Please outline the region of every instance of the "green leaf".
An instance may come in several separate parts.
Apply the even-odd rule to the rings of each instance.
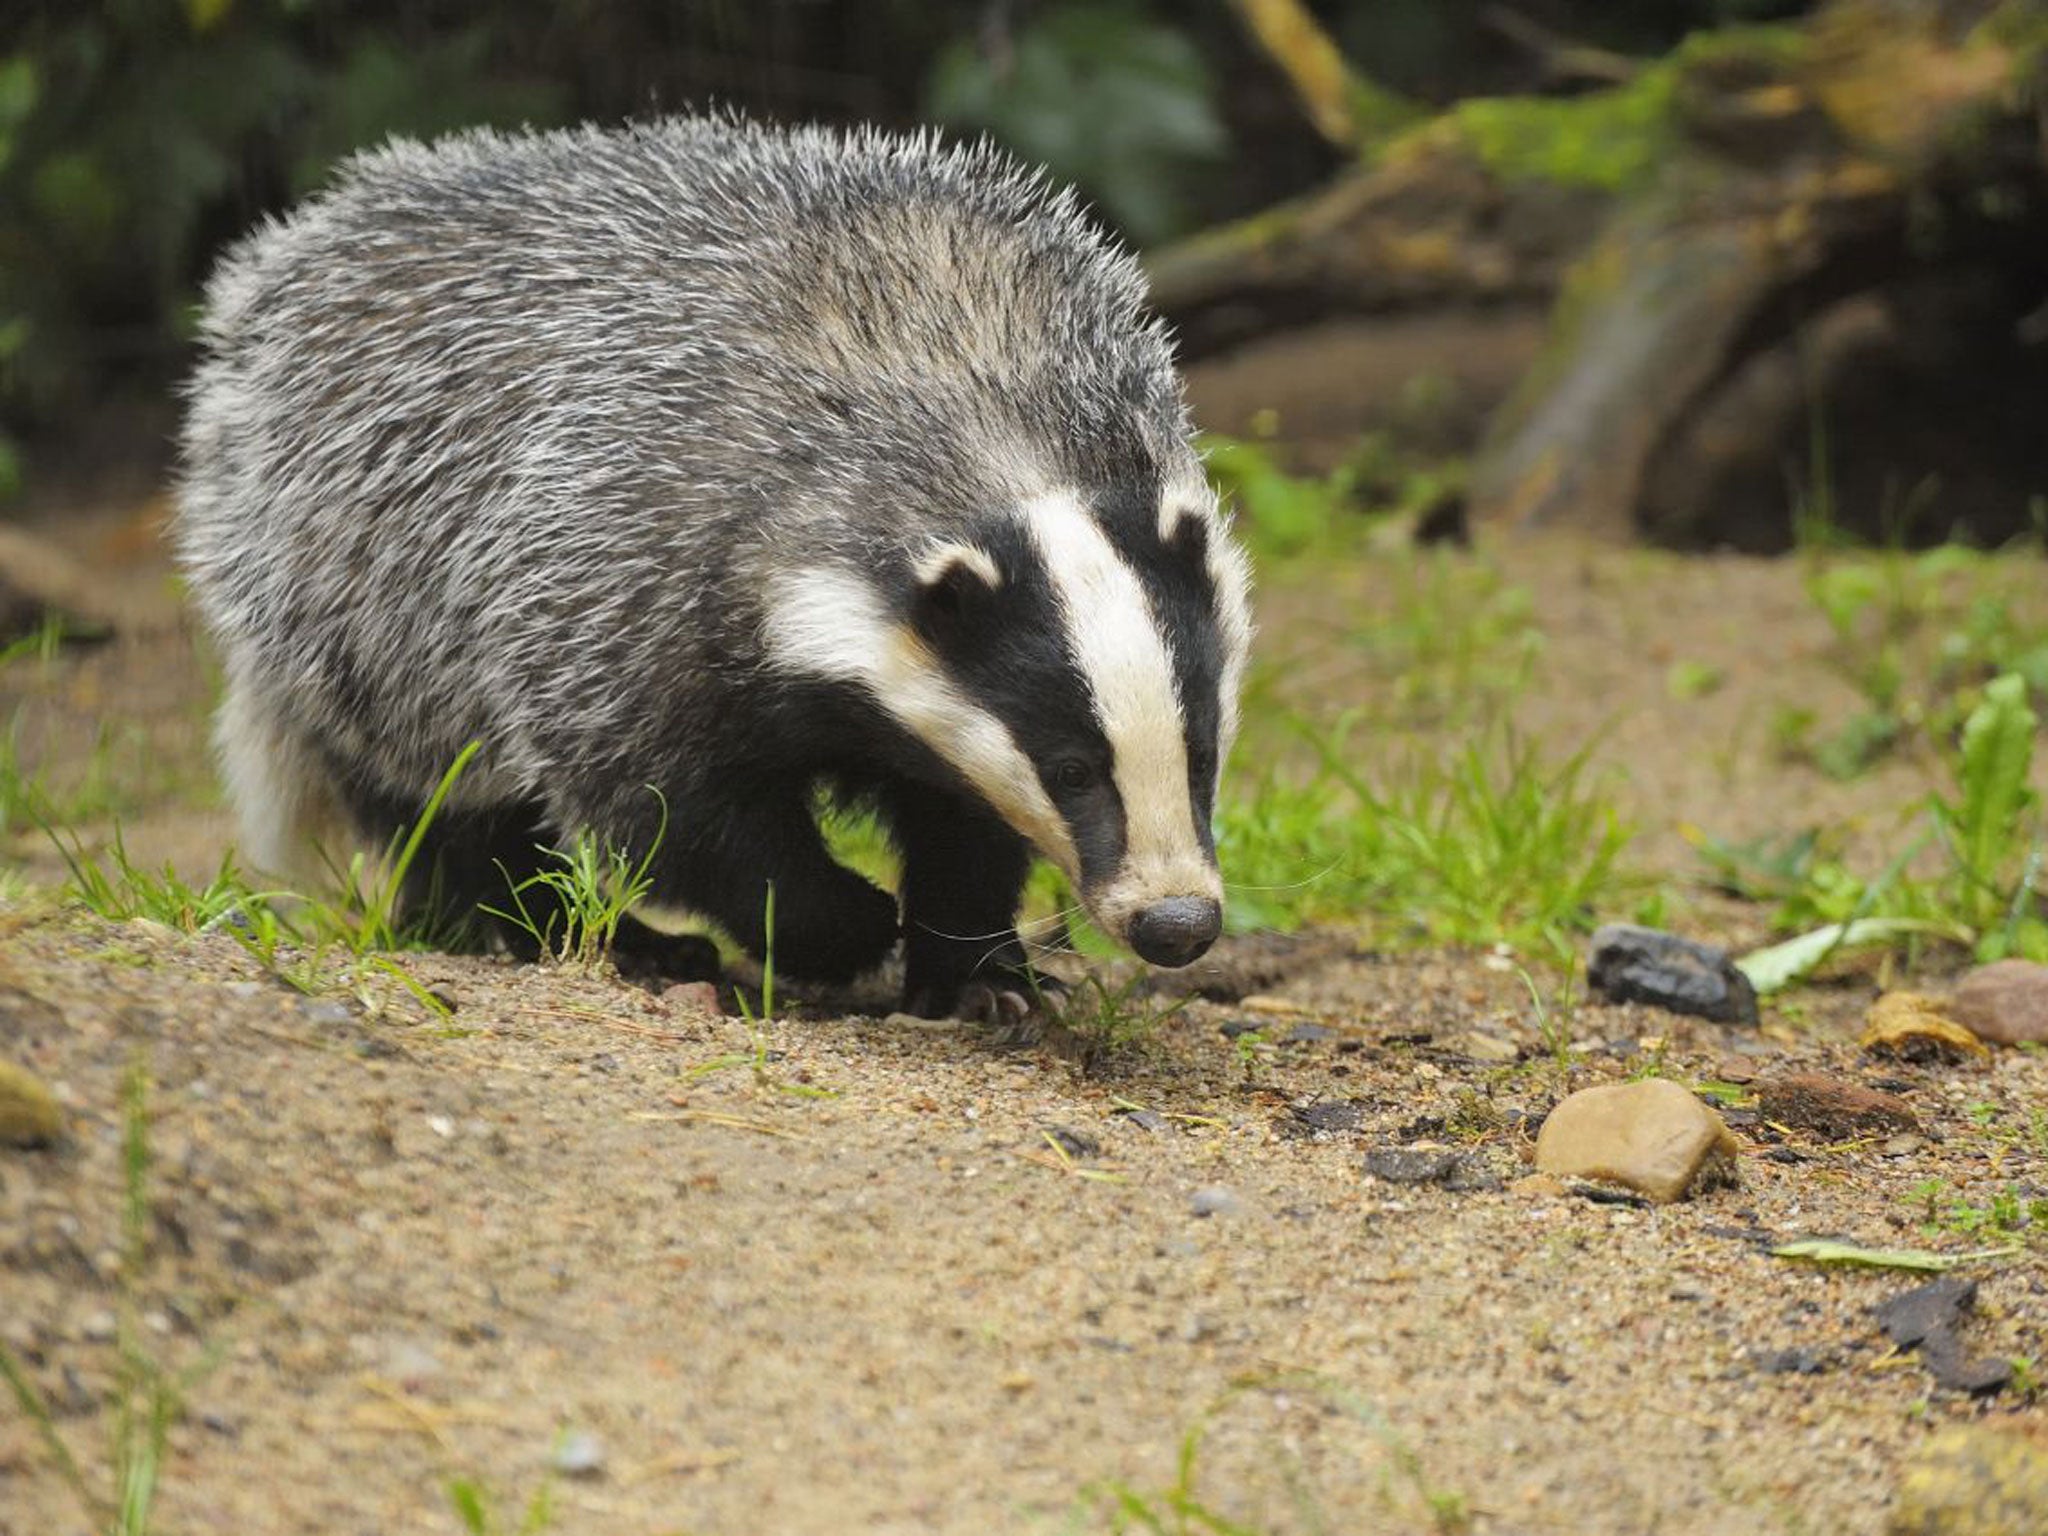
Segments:
[[[1828,924],[1775,945],[1751,952],[1733,961],[1761,996],[1777,992],[1810,974],[1824,960],[1840,950],[1886,944],[1906,935],[1922,935],[1968,945],[1972,935],[1955,924],[1904,917],[1866,917],[1847,922]]]
[[[1946,809],[1965,874],[1986,885],[1993,884],[1998,869],[2012,851],[2017,821],[2033,800],[2027,782],[2039,719],[2027,701],[2025,679],[2009,672],[1986,685],[1983,699],[1963,726],[1959,775],[1961,804]]]
[[[2006,1257],[2021,1251],[2018,1244],[1957,1254],[1944,1254],[1919,1249],[1874,1249],[1836,1240],[1806,1239],[1779,1245],[1770,1250],[1772,1256],[1827,1264],[1896,1269],[1924,1272],[1943,1272],[1964,1264]]]

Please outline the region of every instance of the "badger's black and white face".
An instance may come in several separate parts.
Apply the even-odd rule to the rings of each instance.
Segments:
[[[1223,890],[1210,829],[1218,778],[1236,727],[1236,702],[1250,636],[1247,568],[1193,464],[1163,491],[1047,491],[979,522],[970,538],[941,538],[914,552],[907,570],[889,575],[826,567],[790,575],[770,603],[767,636],[771,656],[795,672],[855,682],[1067,875],[1098,927],[1155,965],[1183,965],[1203,954],[1221,930]]]

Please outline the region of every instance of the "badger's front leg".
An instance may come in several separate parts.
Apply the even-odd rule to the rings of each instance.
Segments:
[[[901,784],[884,793],[881,804],[903,861],[902,891],[905,973],[902,1008],[923,1017],[942,1017],[956,1012],[971,982],[1031,994],[1038,986],[1014,923],[1032,857],[1027,843],[998,818],[978,804],[923,785]]]
[[[896,899],[830,858],[810,813],[808,786],[757,786],[748,793],[685,791],[669,797],[673,810],[666,834],[648,870],[653,887],[642,909],[685,908],[713,919],[750,954],[765,960],[772,937],[774,964],[780,973],[827,984],[842,983],[881,963],[898,937]],[[767,894],[774,887],[773,931],[768,929]],[[648,827],[630,846],[646,846],[653,836]]]

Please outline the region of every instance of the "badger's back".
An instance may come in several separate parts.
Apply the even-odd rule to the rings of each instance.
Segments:
[[[472,787],[534,790],[602,753],[622,765],[673,734],[672,714],[711,709],[760,665],[761,604],[774,569],[801,561],[875,570],[1033,482],[1087,485],[1130,479],[1136,462],[1185,455],[1185,424],[1164,335],[1142,318],[1141,276],[1060,196],[991,151],[943,151],[932,141],[681,119],[626,131],[464,136],[429,147],[401,143],[350,161],[333,188],[235,249],[212,282],[186,434],[178,547],[231,672],[291,717],[281,724],[394,789],[429,784],[467,739],[483,738],[491,755]]]

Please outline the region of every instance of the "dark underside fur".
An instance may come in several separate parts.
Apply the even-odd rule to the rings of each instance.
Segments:
[[[649,875],[657,901],[704,915],[755,956],[773,955],[778,970],[799,979],[839,985],[884,962],[900,937],[904,946],[903,1007],[930,1017],[950,1012],[969,982],[1038,987],[1013,924],[1033,855],[1025,841],[986,808],[928,751],[856,700],[827,701],[815,689],[777,699],[771,689],[747,715],[728,717],[721,746],[742,753],[750,743],[774,769],[704,766],[660,797],[644,792],[616,834],[635,864],[652,849]],[[496,943],[524,959],[540,957],[531,934],[509,917],[512,888],[554,863],[547,851],[570,840],[537,802],[511,802],[486,808],[442,809],[429,825],[402,894],[408,907],[437,939],[463,948]],[[878,813],[904,868],[899,896],[887,893],[831,858],[811,810],[819,784]],[[665,934],[629,917],[620,926],[617,951],[621,968],[674,981],[717,975],[715,952],[702,939]],[[391,846],[413,828],[424,807],[342,774],[343,796],[359,832],[375,846]],[[558,901],[533,888],[522,898],[541,930],[561,920]],[[774,892],[774,931],[766,927],[770,887]],[[809,755],[795,750],[799,738],[814,744]]]

